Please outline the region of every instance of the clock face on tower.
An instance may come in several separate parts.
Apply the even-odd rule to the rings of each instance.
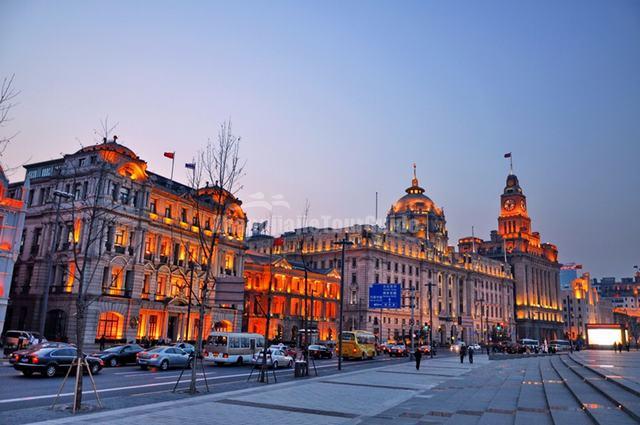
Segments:
[[[522,210],[525,211],[526,211],[526,204],[525,200],[521,200],[520,205]]]
[[[508,200],[505,200],[503,205],[505,210],[508,211],[512,211],[515,207],[515,201],[511,199],[506,199]]]

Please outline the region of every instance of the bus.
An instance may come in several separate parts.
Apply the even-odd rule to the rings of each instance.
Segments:
[[[353,331],[345,331],[341,334],[342,346],[342,356],[346,359],[360,359],[365,360],[374,358],[376,354],[376,339],[373,333],[367,331],[355,330]]]
[[[212,332],[207,339],[203,355],[204,361],[211,362],[217,365],[229,364],[242,365],[251,363],[254,354],[264,349],[264,336],[260,334],[250,333]]]
[[[539,347],[539,341],[535,339],[532,339],[524,338],[518,341],[518,343],[523,347],[533,351],[538,349]]]

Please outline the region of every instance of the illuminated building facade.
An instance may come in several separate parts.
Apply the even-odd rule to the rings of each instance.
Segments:
[[[429,283],[431,290],[434,342],[444,344],[460,339],[470,342],[515,337],[513,311],[513,279],[503,262],[472,253],[457,253],[449,246],[444,211],[425,195],[414,172],[412,183],[404,195],[389,210],[386,228],[372,225],[356,225],[342,229],[322,228],[304,228],[282,234],[283,245],[274,248],[276,254],[300,261],[304,259],[311,268],[342,270],[340,247],[333,243],[347,235],[354,244],[347,249],[344,268],[345,272],[344,305],[345,329],[369,330],[384,341],[410,338],[412,304],[415,333],[430,319]],[[401,309],[369,309],[369,287],[374,283],[398,283],[402,289]],[[270,246],[263,238],[249,238],[247,242],[251,250],[267,253]]]
[[[25,192],[21,188],[16,187],[11,193],[9,190],[9,183],[1,167],[0,170],[0,330],[9,330],[4,327],[9,299],[10,289],[14,279],[13,276],[14,265],[18,257],[21,247],[20,242],[24,224],[25,212],[25,204],[23,198]]]
[[[334,340],[337,333],[337,319],[339,299],[340,277],[339,273],[335,268],[313,269],[307,268],[306,285],[305,289],[305,270],[304,263],[294,261],[281,256],[273,257],[264,254],[248,251],[245,260],[245,297],[243,331],[265,334],[266,326],[266,315],[270,311],[269,330],[268,338],[280,341],[297,342],[301,331],[308,330],[311,340]],[[272,297],[270,310],[267,304],[268,297]],[[269,282],[271,276],[271,287],[269,292]]]
[[[586,339],[587,331],[587,325],[592,324],[613,323],[613,315],[611,303],[600,299],[598,292],[591,285],[591,281],[589,273],[584,273],[571,281],[569,289],[561,290],[564,326],[564,335],[572,340],[582,339]]]
[[[88,266],[84,267],[88,294],[94,300],[89,306],[85,331],[85,343],[92,343],[103,336],[110,342],[150,339],[195,340],[198,323],[197,307],[193,306],[187,321],[189,287],[198,296],[208,266],[215,281],[215,289],[209,292],[204,327],[205,337],[212,327],[237,331],[241,327],[244,283],[243,277],[246,219],[240,200],[214,186],[196,190],[148,171],[147,164],[132,151],[116,141],[105,141],[59,159],[25,166],[30,186],[27,201],[27,213],[21,254],[15,269],[16,278],[11,293],[12,306],[11,327],[19,329],[37,329],[43,293],[51,281],[46,315],[45,336],[57,340],[75,340],[75,300],[78,289],[77,268],[86,251]],[[211,265],[207,263],[199,238],[210,241],[217,222],[214,204],[221,193],[228,205]],[[96,211],[93,232],[88,231],[91,211]],[[72,199],[62,199],[56,191],[68,193]],[[53,265],[50,281],[47,268],[51,258]],[[55,211],[60,205],[59,219]],[[74,261],[74,252],[80,256]]]
[[[509,173],[501,199],[501,211],[498,220],[498,230],[492,232],[490,241],[483,241],[477,238],[465,238],[460,240],[459,249],[462,253],[475,251],[494,259],[506,259],[511,266],[515,281],[517,338],[531,338],[541,340],[551,340],[561,337],[563,333],[563,322],[560,297],[558,251],[555,245],[541,242],[540,233],[532,231],[531,220],[528,214],[527,201],[517,177]]]

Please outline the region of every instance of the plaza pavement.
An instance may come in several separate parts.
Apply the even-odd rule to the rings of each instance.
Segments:
[[[264,385],[243,390],[111,411],[105,411],[45,422],[49,424],[77,423],[98,424],[135,424],[148,423],[169,424],[272,424],[402,424],[568,424],[631,424],[640,422],[640,393],[634,393],[636,387],[640,388],[640,353],[582,352],[572,354],[497,361],[489,361],[485,355],[476,355],[474,364],[461,364],[456,356],[424,360],[420,371],[416,371],[414,364],[409,362],[324,377],[297,380],[292,382]]]

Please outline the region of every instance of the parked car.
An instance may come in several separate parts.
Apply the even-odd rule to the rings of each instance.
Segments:
[[[119,365],[125,365],[131,363],[136,363],[136,357],[138,353],[144,350],[139,344],[127,344],[125,345],[119,345],[110,347],[100,352],[92,354],[92,356],[102,359],[105,364],[111,367],[115,367]]]
[[[482,350],[482,347],[477,343],[473,343],[468,346],[468,348],[473,350],[474,352],[478,352]]]
[[[39,373],[46,377],[52,377],[59,373],[66,373],[68,369],[76,358],[77,354],[77,348],[70,346],[60,347],[43,348],[21,356],[13,365],[15,369],[20,371],[26,376],[30,376],[34,373]],[[101,370],[104,364],[102,360],[98,358],[90,356],[85,356],[90,368],[92,374],[98,374]]]
[[[330,359],[333,357],[333,353],[328,347],[321,345],[310,345],[308,346],[309,356],[310,356],[316,359],[322,358],[326,358]]]
[[[137,363],[143,371],[151,367],[157,368],[164,371],[174,367],[185,367],[190,368],[192,365],[192,357],[182,349],[169,346],[159,346],[151,349],[142,351],[137,354]]]
[[[403,356],[405,357],[409,355],[408,349],[407,348],[405,344],[397,344],[389,347],[389,355],[392,356],[398,357]]]
[[[38,344],[48,341],[43,336],[36,332],[31,331],[9,330],[4,335],[3,339],[4,349],[4,353],[8,354],[19,349],[27,348],[29,346]]]
[[[194,354],[195,352],[195,346],[194,346],[191,344],[183,342],[175,344],[174,343],[173,347],[179,348],[188,353],[189,354]]]
[[[555,352],[568,351],[571,349],[571,345],[570,341],[566,340],[552,340],[551,342],[550,340],[549,348]]]
[[[14,351],[11,355],[9,359],[10,364],[12,365],[18,361],[22,356],[29,354],[44,348],[52,348],[65,347],[69,346],[73,347],[73,345],[67,343],[57,342],[45,342],[43,343],[37,344],[21,350]]]
[[[275,368],[282,367],[292,367],[294,362],[293,358],[282,351],[278,349],[267,349],[267,355],[266,362],[267,366]],[[260,351],[259,353],[254,354],[252,360],[252,364],[259,365],[263,363],[264,355],[264,351]]]

